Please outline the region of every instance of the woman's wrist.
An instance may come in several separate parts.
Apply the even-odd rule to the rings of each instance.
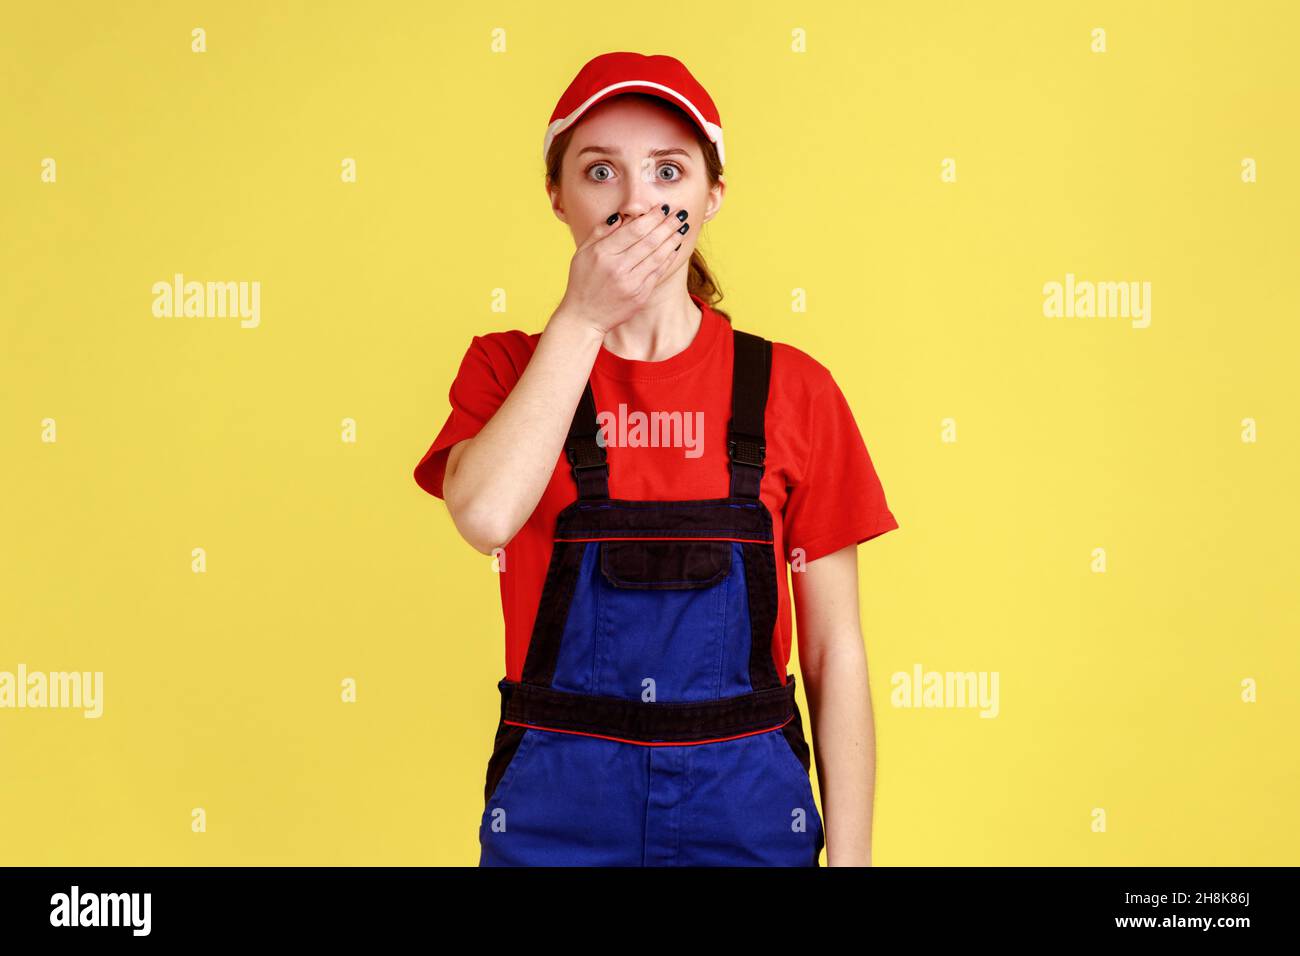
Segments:
[[[598,345],[603,342],[606,330],[591,316],[562,303],[552,315],[548,323],[548,328],[552,325],[557,325],[578,334],[593,338]]]

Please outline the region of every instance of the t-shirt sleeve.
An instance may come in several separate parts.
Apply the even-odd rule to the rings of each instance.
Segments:
[[[805,562],[810,562],[845,547],[867,541],[899,526],[887,503],[884,491],[851,409],[838,384],[829,376],[808,410],[809,439],[806,446],[808,454],[795,482],[789,487],[784,512],[784,533],[788,560],[794,548],[803,548]]]
[[[450,449],[460,441],[475,436],[491,418],[507,397],[510,387],[502,378],[493,362],[485,337],[474,335],[449,390],[450,412],[437,436],[413,471],[417,485],[433,496],[443,498],[443,485]]]

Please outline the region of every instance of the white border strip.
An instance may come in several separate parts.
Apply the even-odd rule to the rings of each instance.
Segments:
[[[677,91],[664,85],[652,81],[640,80],[627,80],[608,86],[593,94],[568,116],[555,120],[548,128],[544,139],[543,154],[544,161],[554,138],[574,122],[597,100],[613,90],[629,86],[650,87],[666,93],[681,103],[693,116],[717,148],[720,162],[725,166],[725,156],[721,127],[706,120],[692,102]]]

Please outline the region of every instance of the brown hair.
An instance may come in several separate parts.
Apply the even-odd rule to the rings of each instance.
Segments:
[[[723,294],[697,245],[692,251],[688,267],[688,291],[698,296],[730,323],[731,317],[724,311],[717,308],[717,303],[723,299]],[[701,148],[710,185],[716,185],[723,171],[716,148],[687,114],[672,104],[658,97],[638,92],[618,94],[624,96],[634,96],[652,104],[677,113],[692,129]],[[555,137],[546,158],[546,176],[548,187],[554,187],[560,182],[562,162],[577,124],[573,124]]]

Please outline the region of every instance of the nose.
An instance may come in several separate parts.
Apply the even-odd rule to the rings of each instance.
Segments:
[[[627,188],[621,211],[625,218],[634,218],[652,211],[660,211],[663,201],[656,188],[654,180],[644,181],[642,177],[633,177]]]
[[[623,207],[622,215],[625,220],[630,220],[655,210],[662,211],[659,207],[663,204],[652,199],[642,200],[635,200],[625,203]]]

